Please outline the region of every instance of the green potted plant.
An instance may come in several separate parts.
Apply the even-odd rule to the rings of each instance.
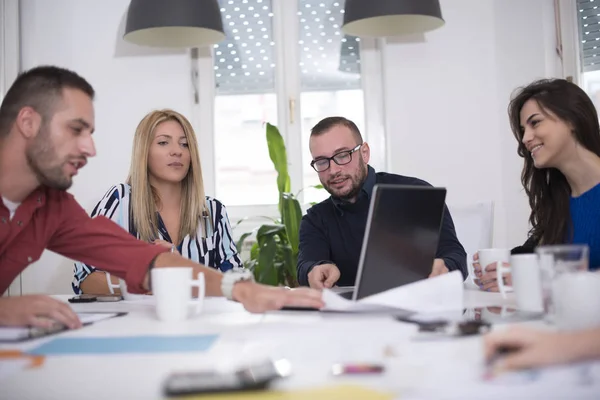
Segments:
[[[277,127],[267,122],[266,127],[266,136],[270,157],[277,172],[277,185],[279,194],[278,207],[280,218],[270,219],[269,223],[264,224],[251,232],[247,232],[241,235],[237,243],[237,247],[240,252],[244,242],[251,234],[256,233],[256,241],[251,247],[249,260],[245,260],[245,267],[253,271],[256,280],[261,283],[276,286],[285,286],[294,287],[298,286],[296,270],[299,242],[299,230],[302,213],[301,207],[296,197],[291,191],[291,184],[289,175],[286,149],[284,141]],[[237,222],[236,227],[243,221],[249,219],[248,217]],[[320,184],[315,188],[323,188]]]

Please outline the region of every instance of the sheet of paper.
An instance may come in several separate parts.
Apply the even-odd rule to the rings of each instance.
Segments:
[[[25,327],[0,327],[0,341],[11,341],[28,338],[30,335],[30,330],[33,328]],[[112,318],[118,315],[117,313],[78,313],[79,318],[83,324],[93,323],[107,319]]]
[[[15,327],[0,327],[0,341],[8,341],[15,340],[23,338],[27,338],[29,335],[29,328]]]
[[[323,293],[323,299],[325,303],[324,311],[367,312],[394,309],[398,309],[422,313],[433,313],[459,310],[463,310],[463,294],[464,288],[462,275],[458,270],[446,274],[412,283],[355,301],[348,300],[326,289]]]
[[[307,389],[284,391],[275,390],[238,392],[215,394],[208,394],[185,396],[187,400],[201,399],[204,400],[219,400],[223,399],[234,400],[303,400],[307,399],[314,400],[361,400],[365,399],[374,400],[390,400],[395,398],[395,395],[379,390],[371,389],[367,387],[349,384],[341,384],[339,385]]]
[[[43,355],[120,354],[142,353],[195,352],[202,352],[208,350],[217,339],[218,335],[187,335],[183,336],[165,335],[143,336],[101,337],[73,337],[57,338],[51,341],[44,343],[28,352],[28,354]]]

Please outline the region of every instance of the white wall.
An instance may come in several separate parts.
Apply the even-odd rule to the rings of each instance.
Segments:
[[[488,200],[496,202],[495,246],[512,246],[521,243],[526,237],[528,208],[520,186],[519,177],[522,161],[516,156],[516,144],[509,129],[506,112],[509,96],[513,89],[536,78],[555,74],[561,68],[554,53],[552,0],[441,0],[446,26],[423,36],[420,40],[389,40],[384,50],[384,75],[386,123],[388,138],[388,155],[392,172],[419,177],[448,188],[448,203],[465,204]],[[128,44],[121,40],[128,0],[113,0],[109,2],[84,2],[72,0],[23,0],[21,9],[22,67],[26,69],[44,63],[56,64],[73,69],[88,79],[97,90],[96,109],[96,141],[98,154],[79,175],[71,191],[85,208],[90,209],[111,184],[123,181],[128,169],[133,133],[138,122],[152,108],[171,107],[192,118],[192,111],[189,58],[186,52],[145,50]],[[38,263],[26,270],[23,277],[23,292],[70,293],[72,262],[46,251]]]
[[[129,0],[112,0],[108,2],[99,2],[64,0],[23,0],[21,6],[22,68],[26,69],[42,64],[53,64],[69,68],[79,73],[93,85],[97,94],[95,103],[96,119],[96,132],[94,136],[97,148],[97,157],[89,160],[88,165],[77,176],[71,191],[84,207],[90,210],[111,185],[124,181],[128,172],[133,135],[137,125],[146,113],[156,108],[170,107],[191,118],[192,99],[189,55],[183,50],[172,51],[145,49],[128,44],[121,39]],[[23,292],[71,293],[70,285],[72,266],[70,261],[46,251],[39,261],[23,273]]]
[[[492,200],[495,204],[494,245],[499,246],[514,246],[524,241],[527,233],[529,208],[520,183],[522,160],[516,154],[517,144],[510,130],[506,111],[511,92],[517,87],[538,78],[556,74],[560,65],[554,51],[554,35],[548,41],[549,31],[553,35],[554,19],[552,0],[441,0],[445,27],[409,41],[388,40],[384,61],[387,123],[391,172],[420,177],[435,185],[448,187],[448,203],[465,204]]]

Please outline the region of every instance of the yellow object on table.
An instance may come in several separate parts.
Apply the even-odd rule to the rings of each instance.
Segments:
[[[178,399],[193,400],[221,400],[225,399],[232,400],[308,400],[361,400],[365,399],[374,400],[390,400],[396,398],[393,394],[368,388],[363,386],[353,385],[337,385],[331,386],[289,391],[278,391],[262,390],[213,394],[192,395],[177,397]]]

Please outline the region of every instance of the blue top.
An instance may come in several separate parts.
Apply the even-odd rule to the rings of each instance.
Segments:
[[[336,264],[340,271],[341,276],[336,285],[345,286],[351,286],[355,284],[362,243],[365,232],[370,200],[375,184],[382,183],[427,186],[432,186],[425,181],[415,178],[381,172],[378,173],[369,165],[367,178],[355,203],[346,203],[337,198],[331,197],[311,207],[301,221],[299,236],[299,251],[297,269],[298,282],[302,285],[308,286],[308,274],[314,266],[327,262]],[[464,249],[458,240],[452,219],[447,206],[445,209],[436,258],[442,258],[449,270],[461,270],[463,277],[467,277],[466,254]]]
[[[573,239],[573,244],[587,244],[590,250],[589,259],[589,266],[591,271],[600,268],[600,183],[578,197],[572,197],[570,200],[570,212],[574,234]]]

